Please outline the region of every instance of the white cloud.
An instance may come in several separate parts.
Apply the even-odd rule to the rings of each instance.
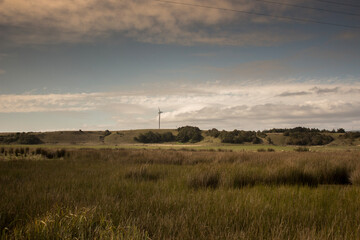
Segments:
[[[259,129],[277,127],[286,127],[296,125],[304,125],[321,128],[326,127],[331,129],[335,126],[348,127],[360,117],[360,86],[338,85],[285,84],[276,86],[266,85],[223,85],[219,82],[213,84],[192,86],[188,86],[189,91],[187,93],[185,85],[179,93],[172,89],[155,93],[151,91],[127,93],[123,92],[64,94],[32,95],[0,95],[0,114],[13,113],[62,112],[86,112],[90,111],[105,112],[113,118],[118,124],[112,128],[149,128],[149,122],[156,122],[158,105],[164,111],[162,118],[163,126],[171,128],[188,124],[195,125],[205,128],[215,127],[229,129]]]

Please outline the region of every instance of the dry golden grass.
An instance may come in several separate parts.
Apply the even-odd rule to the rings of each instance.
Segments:
[[[0,161],[0,223],[1,239],[178,239],[360,239],[360,195],[359,178],[360,154],[356,152],[329,153],[297,152],[233,152],[199,151],[105,149],[101,150],[89,149],[67,150],[68,154],[62,159],[48,159],[42,157],[36,161],[18,158],[8,161]]]

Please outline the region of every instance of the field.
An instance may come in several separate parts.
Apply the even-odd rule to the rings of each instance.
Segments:
[[[170,149],[68,148],[60,151],[53,147],[39,149],[31,148],[18,151],[18,156],[0,153],[0,217],[1,239],[360,239],[360,151],[314,152],[301,152],[287,151],[263,152],[177,148]],[[9,152],[11,147],[7,146],[5,151]]]

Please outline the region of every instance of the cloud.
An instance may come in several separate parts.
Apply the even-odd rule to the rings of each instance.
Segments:
[[[191,56],[200,57],[215,57],[216,55],[216,53],[206,52],[205,53],[199,52],[200,53],[195,53],[191,54]]]
[[[0,70],[0,75],[5,73],[5,70],[1,69]]]
[[[336,93],[339,92],[340,88],[339,87],[329,88],[321,88],[315,87],[312,89],[310,89],[316,92],[318,94]]]
[[[297,96],[302,96],[312,94],[311,92],[302,91],[300,92],[284,92],[276,96],[282,97]]]
[[[161,3],[147,0],[121,1],[114,0],[102,1],[98,0],[78,1],[67,0],[59,1],[36,0],[32,1],[20,0],[5,0],[0,3],[0,40],[17,44],[65,43],[90,42],[118,35],[129,37],[141,42],[160,43],[170,43],[187,45],[200,44],[242,45],[271,45],[289,41],[296,41],[308,38],[308,34],[303,34],[283,28],[270,27],[279,21],[275,18],[269,18],[260,16],[227,12],[218,10]],[[257,11],[272,14],[280,14],[290,10],[286,7],[281,8],[252,1],[244,0],[239,1],[229,0],[220,1],[210,0],[205,1],[199,1],[195,3],[245,11]],[[222,26],[235,26],[241,30],[235,32],[226,29]],[[307,12],[292,12],[297,15],[303,15]]]
[[[360,33],[355,31],[344,31],[342,32],[337,34],[334,38],[336,40],[345,41],[343,40],[348,41],[359,41],[360,39]]]
[[[360,117],[360,92],[351,91],[351,89],[359,89],[359,86],[347,85],[310,85],[298,84],[268,85],[227,85],[220,82],[204,85],[193,85],[183,86],[178,92],[174,89],[161,89],[155,93],[151,90],[134,92],[114,92],[92,93],[35,95],[0,95],[0,114],[19,113],[79,113],[93,112],[97,115],[108,115],[116,123],[111,129],[147,128],[156,127],[157,115],[157,106],[161,107],[164,112],[162,116],[163,127],[172,128],[188,124],[206,128],[214,127],[228,129],[260,129],[276,127],[288,127],[298,125],[303,125],[322,128],[348,127]],[[310,88],[314,93],[321,92],[328,92],[325,99],[322,94],[311,94]]]

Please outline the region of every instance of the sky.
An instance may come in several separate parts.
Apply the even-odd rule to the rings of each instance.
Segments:
[[[187,125],[197,126],[204,130],[212,128],[231,130],[235,129],[256,130],[301,126],[328,129],[360,130],[360,4],[353,0],[222,0],[193,0],[175,1],[141,0],[0,0],[0,132],[26,132],[30,131],[154,129],[158,127],[158,107],[162,110],[161,128],[175,128]]]

